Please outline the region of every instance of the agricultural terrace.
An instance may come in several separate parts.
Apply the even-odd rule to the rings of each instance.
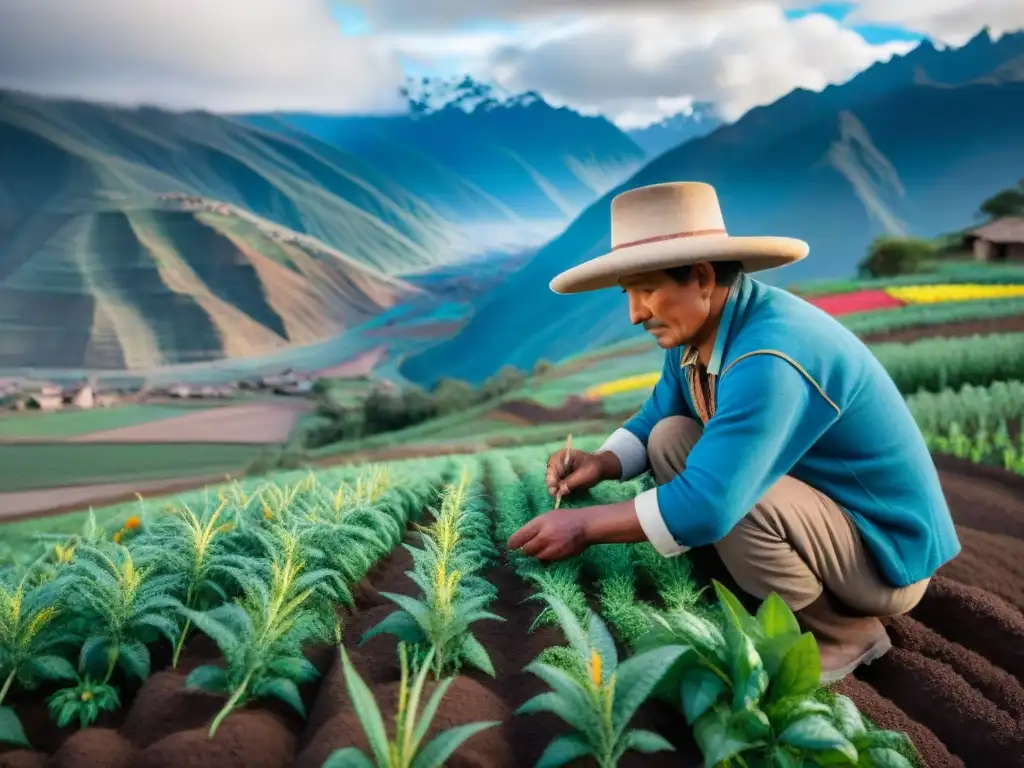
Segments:
[[[972,476],[970,463],[949,459],[941,471],[959,527],[965,552],[935,579],[921,605],[890,624],[895,650],[829,690],[818,687],[819,661],[814,641],[778,598],[750,606],[707,552],[662,559],[648,544],[593,546],[579,557],[551,564],[506,551],[503,543],[523,523],[552,507],[544,481],[546,458],[564,443],[243,479],[172,501],[146,501],[71,518],[51,518],[47,527],[24,536],[3,572],[0,592],[0,759],[8,766],[1011,766],[1024,753],[1024,482],[1002,477],[1000,485]],[[952,413],[966,425],[999,417],[1014,394],[995,392],[985,414],[937,400],[923,407],[938,429]],[[604,483],[567,505],[607,503],[635,495],[652,481],[646,476],[628,483]],[[578,438],[577,447],[593,450],[603,437]],[[57,533],[57,520],[76,525]]]

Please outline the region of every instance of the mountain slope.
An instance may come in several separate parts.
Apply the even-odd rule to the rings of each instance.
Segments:
[[[309,234],[358,261],[390,274],[447,263],[453,241],[443,219],[421,201],[356,158],[326,144],[268,132],[208,113],[172,113],[149,108],[129,110],[88,103],[44,99],[0,92],[0,222],[30,224],[32,217],[120,204],[147,205],[161,193],[192,194],[233,204],[301,233]]]
[[[820,94],[796,91],[774,104],[751,111],[739,121],[660,156],[623,185],[590,207],[558,238],[541,250],[523,269],[490,294],[458,336],[406,362],[401,373],[425,385],[445,374],[478,382],[505,362],[527,368],[540,358],[552,360],[638,332],[628,324],[623,296],[614,290],[566,297],[551,293],[547,284],[556,273],[608,250],[610,198],[623,189],[672,180],[702,180],[717,186],[727,226],[732,234],[776,234],[803,238],[812,245],[809,258],[795,265],[758,276],[768,282],[850,274],[872,237],[884,232],[937,235],[968,223],[982,198],[1018,180],[1024,157],[1020,128],[1024,121],[1024,83],[1012,74],[1020,68],[1006,66],[1024,52],[1024,33],[991,41],[985,34],[956,50],[937,51],[927,44],[890,63],[876,65],[845,85],[831,87]]]
[[[293,345],[314,343],[363,322],[419,291],[408,285],[381,275],[317,243],[237,209],[204,201],[171,199],[156,207],[53,214],[44,222],[37,218],[35,228],[23,229],[0,250],[0,368],[72,368],[137,371],[170,365],[266,355]]]
[[[292,136],[312,136],[357,157],[428,204],[454,226],[467,245],[465,256],[539,245],[561,232],[586,206],[634,172],[644,161],[644,152],[628,136],[603,117],[586,117],[566,108],[554,108],[532,93],[504,96],[490,87],[467,78],[454,83],[427,81],[410,98],[411,115],[391,117],[346,117],[300,114],[248,115],[241,120]],[[423,88],[433,88],[440,93],[424,93]]]

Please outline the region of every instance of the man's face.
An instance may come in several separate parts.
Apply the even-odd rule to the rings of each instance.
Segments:
[[[624,277],[620,282],[629,299],[630,320],[635,325],[641,325],[654,336],[660,348],[666,349],[698,342],[711,311],[711,295],[715,284],[713,269],[706,263],[699,263],[692,268],[688,281],[679,284],[665,272],[657,271]]]

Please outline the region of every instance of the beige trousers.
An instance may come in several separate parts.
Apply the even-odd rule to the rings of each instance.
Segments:
[[[894,588],[883,581],[862,539],[850,519],[832,500],[808,485],[789,476],[784,476],[757,502],[752,510],[714,547],[726,568],[741,589],[760,600],[775,591],[793,611],[798,611],[814,603],[825,589],[855,614],[874,617],[888,617],[908,612],[922,599],[930,579],[902,588]],[[698,421],[676,415],[665,419],[655,425],[648,442],[648,458],[656,482],[660,485],[668,482],[684,469],[687,456],[703,430]]]

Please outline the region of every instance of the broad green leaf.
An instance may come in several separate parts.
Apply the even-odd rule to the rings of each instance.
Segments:
[[[588,635],[588,645],[597,651],[602,660],[602,680],[607,680],[616,670],[618,663],[618,657],[614,640],[606,625],[596,613],[592,613],[590,617]]]
[[[372,693],[353,666],[343,646],[340,650],[343,663],[343,671],[352,704],[378,765],[388,765],[389,746],[382,716]]]
[[[774,680],[778,673],[782,660],[800,638],[799,634],[792,635],[788,634],[772,638],[764,638],[754,643],[760,657],[765,670],[768,674],[770,680]]]
[[[398,640],[416,644],[424,642],[426,637],[422,629],[413,616],[404,610],[397,610],[386,617],[373,627],[364,632],[358,643],[359,647],[378,634],[389,634],[395,636]]]
[[[766,712],[776,731],[781,732],[793,722],[813,714],[822,715],[828,717],[833,715],[831,707],[819,700],[802,695],[796,695],[785,698],[773,703],[767,708]]]
[[[27,748],[31,748],[19,718],[14,709],[10,707],[0,707],[0,743],[6,743]]]
[[[257,687],[254,692],[257,696],[272,696],[288,705],[305,719],[306,713],[298,687],[290,679],[280,677],[263,680]]]
[[[665,646],[629,658],[619,666],[616,676],[615,694],[612,709],[613,730],[619,734],[625,728],[640,706],[651,694],[656,685],[685,650],[685,646]]]
[[[675,751],[675,747],[661,735],[645,729],[634,729],[626,733],[624,737],[624,747],[623,752],[631,750],[646,754],[662,751]]]
[[[756,618],[762,629],[766,638],[776,638],[788,635],[799,636],[801,632],[800,626],[793,612],[777,593],[773,592],[762,602],[757,611]]]
[[[553,595],[540,592],[539,597],[547,602],[557,618],[562,631],[570,645],[583,660],[589,657],[589,647],[587,635],[576,616],[564,601]]]
[[[71,662],[61,656],[51,655],[43,655],[32,660],[31,665],[34,672],[41,677],[48,680],[74,680],[77,676],[75,669]]]
[[[417,723],[413,733],[411,747],[414,752],[418,749],[435,716],[441,701],[449,688],[454,681],[455,677],[449,677],[442,680],[437,684],[423,709],[419,714]]]
[[[713,584],[716,594],[730,624],[736,629],[756,639],[763,634],[760,624],[756,620],[742,604],[738,598],[720,582],[713,580]]]
[[[472,633],[467,633],[464,637],[461,649],[461,656],[467,663],[492,677],[496,675],[493,665],[485,648]]]
[[[452,754],[467,740],[476,734],[486,729],[500,725],[500,721],[488,721],[457,726],[441,733],[425,745],[412,761],[411,768],[441,768]]]
[[[876,748],[886,748],[899,751],[912,748],[912,742],[906,734],[900,732],[877,729],[869,729],[853,739],[855,746],[860,750]]]
[[[227,693],[228,683],[227,673],[223,668],[212,665],[204,665],[196,668],[190,673],[186,680],[186,688],[197,688],[210,693]]]
[[[121,665],[130,675],[140,680],[145,680],[149,675],[151,663],[149,650],[142,642],[127,642],[121,644],[118,650],[119,654],[118,658]]]
[[[548,712],[558,717],[596,743],[600,737],[600,729],[597,716],[588,701],[582,696],[578,702],[559,695],[554,692],[548,691],[536,695],[522,704],[515,712],[516,715],[536,714],[542,712]]]
[[[110,663],[110,652],[116,653],[116,649],[111,644],[109,639],[103,636],[91,636],[83,644],[80,654],[80,668],[98,678],[105,677],[108,664]]]
[[[270,662],[268,669],[273,675],[287,678],[297,683],[304,683],[317,679],[320,675],[319,670],[307,659],[303,657],[286,657],[276,659]]]
[[[730,723],[730,714],[727,708],[715,708],[711,709],[694,723],[694,736],[705,760],[705,765],[717,765],[749,749],[762,746],[763,742],[748,742],[735,732]]]
[[[137,625],[145,627],[151,627],[161,633],[173,647],[179,636],[181,629],[178,622],[166,615],[154,614],[145,614],[134,621]]]
[[[707,711],[727,690],[725,682],[717,675],[707,669],[698,667],[689,670],[684,673],[682,681],[682,706],[687,724],[691,725]]]
[[[775,746],[770,753],[770,768],[801,768],[803,765],[803,760],[795,756],[785,748],[780,746]]]
[[[577,735],[564,735],[553,739],[545,749],[534,768],[558,768],[575,760],[594,754],[592,748]]]
[[[428,606],[412,597],[405,595],[381,591],[380,596],[395,602],[398,606],[410,615],[422,629],[428,627],[430,622]]]
[[[863,717],[852,700],[844,695],[838,694],[832,699],[831,706],[834,719],[841,733],[847,738],[853,740],[857,744],[856,739],[866,733],[865,721]]]
[[[758,704],[768,685],[768,678],[754,644],[754,640],[742,633],[738,638],[738,643],[732,666],[733,697],[732,706],[734,711],[752,708]]]
[[[772,730],[771,724],[764,712],[757,708],[732,713],[730,717],[730,726],[734,733],[749,742],[753,742],[768,738]]]
[[[871,748],[864,753],[861,764],[872,768],[912,768],[911,762],[898,752],[889,748]]]
[[[378,765],[356,747],[346,747],[348,748],[334,750],[323,764],[321,768],[378,768]]]
[[[769,697],[771,701],[776,701],[785,697],[811,693],[820,687],[821,668],[818,648],[814,635],[809,632],[803,634],[784,657],[779,667],[778,673],[772,684]]]
[[[835,750],[845,755],[856,764],[857,758],[857,751],[853,744],[842,735],[823,715],[811,715],[789,725],[779,736],[780,742],[811,751],[818,751]]]

